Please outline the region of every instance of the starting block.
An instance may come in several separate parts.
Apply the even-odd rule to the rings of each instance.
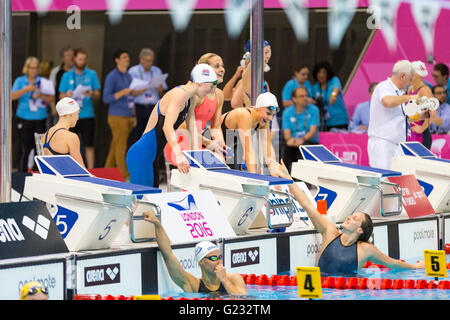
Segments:
[[[272,229],[292,226],[293,221],[292,196],[286,192],[274,190],[274,186],[281,186],[294,183],[290,180],[264,175],[250,173],[231,169],[209,150],[187,150],[182,152],[188,160],[190,165],[190,170],[188,174],[179,173],[178,169],[173,169],[171,173],[171,185],[181,189],[191,191],[205,189],[211,190],[236,234],[246,234],[248,227],[268,227]],[[271,209],[287,208],[285,212],[286,217],[283,222],[273,223]],[[270,194],[284,200],[277,202],[269,199]],[[265,205],[265,212],[256,220]]]
[[[133,211],[140,198],[147,194],[161,193],[161,189],[94,177],[70,156],[63,155],[61,156],[38,156],[34,158],[41,174],[34,174],[25,178],[24,195],[31,199],[35,198],[46,202],[51,215],[55,222],[69,250],[74,251],[108,248],[128,220],[131,240],[137,242],[134,238],[134,220],[143,218],[134,218]],[[158,206],[150,203],[154,207]]]
[[[400,144],[404,155],[400,156],[394,157],[392,163],[392,168],[396,170],[400,171],[404,174],[412,174],[416,176],[417,180],[422,187],[432,206],[436,213],[443,213],[450,212],[450,160],[437,158],[434,154],[419,142],[405,142]]]
[[[335,223],[343,222],[348,216],[358,211],[363,211],[374,217],[384,217],[402,214],[402,196],[401,189],[397,184],[386,181],[387,176],[401,176],[400,172],[344,163],[323,145],[313,145],[309,146],[301,146],[300,150],[304,159],[292,164],[291,175],[295,178],[318,187],[314,200],[327,200],[327,216]]]

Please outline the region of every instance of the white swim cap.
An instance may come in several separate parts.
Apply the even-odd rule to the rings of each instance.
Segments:
[[[215,250],[220,250],[218,246],[213,243],[209,241],[201,241],[203,242],[199,242],[195,247],[195,260],[198,262],[200,262],[206,255]]]
[[[207,64],[198,64],[192,69],[191,74],[191,81],[195,83],[204,83],[217,82],[217,76],[213,68]]]
[[[56,105],[56,109],[59,116],[61,116],[74,113],[80,110],[80,108],[77,102],[73,99],[69,97],[65,97],[60,100],[59,101]]]
[[[274,107],[278,108],[279,107],[276,96],[269,92],[267,92],[260,94],[257,98],[255,108],[268,107]]]
[[[422,61],[413,61],[411,64],[414,70],[418,75],[422,77],[426,77],[428,74],[428,72],[425,65]]]

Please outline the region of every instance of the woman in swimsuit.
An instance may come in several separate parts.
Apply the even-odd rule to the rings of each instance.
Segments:
[[[126,160],[128,169],[130,174],[130,183],[159,187],[158,166],[159,158],[163,154],[166,143],[168,143],[172,149],[175,156],[175,162],[180,172],[184,173],[188,173],[190,168],[189,163],[183,154],[180,146],[178,143],[175,131],[185,120],[192,140],[192,149],[196,149],[196,141],[197,133],[194,110],[196,97],[202,98],[207,94],[212,91],[217,82],[217,77],[215,72],[209,65],[203,64],[198,64],[193,69],[191,73],[191,81],[184,85],[178,86],[167,92],[157,104],[150,116],[144,132],[142,136],[136,143],[132,145],[127,154]]]
[[[250,62],[243,71],[241,80],[236,86],[235,90],[233,91],[233,95],[231,99],[231,104],[232,108],[237,108],[251,105],[250,97],[251,89],[251,64]],[[271,57],[271,47],[269,43],[264,39],[263,46],[263,64],[264,72],[268,72],[270,69],[268,63]],[[263,88],[263,92],[270,92],[270,88],[267,82],[268,81],[264,81]],[[245,46],[245,51],[250,51],[250,40],[248,40]]]
[[[384,254],[375,246],[369,242],[373,229],[373,224],[370,216],[362,212],[357,212],[350,215],[347,218],[341,225],[342,232],[325,217],[320,214],[303,191],[294,183],[289,186],[289,191],[305,210],[310,220],[316,229],[322,236],[321,250],[318,265],[320,268],[321,273],[338,274],[350,274],[355,273],[364,266],[367,261],[377,264],[383,265],[391,269],[411,269],[424,268],[424,262],[422,261],[414,265],[409,264],[400,260],[394,259]],[[273,175],[277,177],[282,177],[288,179],[292,179],[283,163],[279,166],[280,170]]]
[[[433,97],[432,91],[423,81],[423,77],[427,77],[428,72],[424,63],[420,61],[413,61],[412,65],[415,71],[415,73],[413,77],[407,94],[412,95],[418,95],[420,99],[420,97],[425,97],[429,98]],[[410,141],[417,141],[421,143],[430,150],[432,142],[431,131],[430,133],[429,127],[433,120],[436,112],[434,111],[430,118],[415,121],[410,119],[410,123],[411,133],[407,140]]]
[[[195,259],[201,268],[202,275],[200,279],[185,271],[181,265],[179,260],[174,254],[171,248],[169,239],[161,223],[152,211],[143,212],[144,219],[155,226],[155,235],[158,246],[168,270],[170,276],[175,283],[186,292],[199,292],[210,293],[217,292],[225,294],[243,295],[247,294],[245,283],[240,274],[236,273],[227,273],[222,261],[222,256],[219,247],[208,241],[203,241],[198,243],[194,250]]]
[[[202,145],[214,152],[223,160],[223,155],[226,151],[226,147],[220,126],[220,120],[222,113],[222,108],[224,100],[224,96],[223,91],[216,86],[213,91],[209,93],[201,99],[200,98],[196,99],[196,105],[194,110],[198,135],[198,136],[202,138]],[[200,57],[196,64],[207,64],[213,68],[217,76],[217,84],[221,84],[223,82],[225,70],[222,58],[218,55],[214,53],[206,53]],[[176,133],[178,137],[180,147],[184,150],[190,149],[189,138],[188,140],[186,129],[186,121],[179,128]],[[165,155],[168,161],[175,165],[175,157],[168,143],[165,148]],[[210,122],[210,131],[212,138],[212,140],[206,138],[202,136],[202,132],[206,127],[208,122]],[[201,148],[198,145],[196,149]]]
[[[73,98],[66,97],[59,101],[56,106],[56,110],[59,116],[58,122],[52,127],[42,136],[41,141],[43,147],[44,155],[69,155],[77,161],[81,166],[85,167],[80,150],[80,141],[78,135],[68,130],[74,127],[78,121],[78,117],[80,110],[78,103]]]
[[[225,113],[221,118],[221,128],[226,142],[228,146],[232,146],[234,157],[233,162],[229,166],[235,169],[240,169],[240,164],[241,160],[238,156],[238,150],[237,143],[232,143],[236,136],[238,136],[242,147],[245,163],[249,172],[254,173],[258,173],[257,166],[256,157],[253,146],[252,139],[252,132],[256,131],[262,133],[262,152],[266,163],[270,171],[273,165],[278,165],[275,159],[276,154],[272,145],[271,140],[270,122],[272,121],[279,109],[276,97],[269,91],[258,96],[255,107],[245,108],[238,108]]]

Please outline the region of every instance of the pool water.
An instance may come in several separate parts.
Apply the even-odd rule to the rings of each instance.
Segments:
[[[322,299],[325,300],[450,300],[450,289],[384,289],[334,289],[322,288]],[[248,295],[243,296],[200,294],[202,293],[184,293],[171,295],[174,299],[181,298],[197,298],[201,299],[208,298],[259,300],[305,300],[298,297],[298,291],[296,286],[286,286],[250,285],[246,284]],[[428,283],[435,278],[427,277],[424,269],[398,271],[374,268],[366,268],[360,270],[357,276],[359,278],[378,279],[402,279],[404,280],[411,279],[416,281],[422,279]],[[439,278],[438,281],[445,280],[450,281],[450,270],[446,278]],[[292,276],[296,273],[283,273]],[[321,275],[325,277],[329,275]]]

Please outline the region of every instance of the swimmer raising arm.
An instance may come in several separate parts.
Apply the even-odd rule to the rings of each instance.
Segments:
[[[351,256],[350,259],[354,259],[355,270],[363,267],[367,261],[383,265],[392,269],[409,269],[424,268],[424,262],[421,261],[414,265],[398,260],[392,258],[384,254],[377,248],[372,243],[368,242],[373,230],[373,225],[369,215],[361,212],[357,212],[350,215],[342,224],[342,232],[332,223],[326,218],[318,212],[315,206],[311,202],[303,191],[294,183],[289,186],[289,190],[295,198],[305,210],[313,225],[322,236],[322,243],[319,262],[320,267],[320,259],[330,244],[336,240],[339,240],[341,247],[336,246],[336,253],[339,254],[340,247],[348,248],[356,244],[357,246],[357,252],[356,256]],[[282,162],[277,171],[271,175],[288,179],[292,179],[282,160]],[[333,252],[327,252],[327,258],[331,257],[332,260],[338,260],[332,257]],[[345,263],[341,261],[337,263]],[[339,266],[334,267],[339,269]]]
[[[155,226],[155,234],[158,246],[167,267],[170,276],[175,283],[186,292],[218,292],[238,295],[247,294],[244,279],[237,273],[227,273],[222,261],[222,257],[219,247],[208,241],[203,241],[197,244],[195,248],[195,258],[198,263],[202,273],[201,279],[197,278],[188,272],[184,270],[179,261],[172,251],[169,238],[161,223],[152,211],[148,211],[143,213],[145,220],[151,223]]]

